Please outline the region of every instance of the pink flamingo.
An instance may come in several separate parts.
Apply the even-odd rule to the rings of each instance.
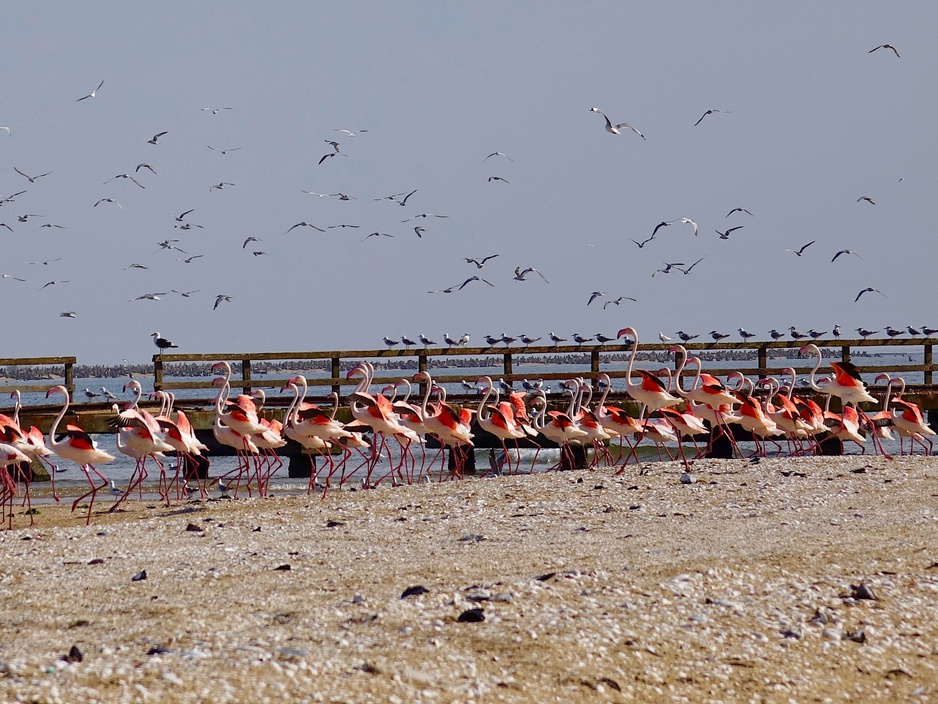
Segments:
[[[30,458],[14,446],[4,442],[0,442],[0,487],[0,507],[6,507],[9,503],[9,508],[7,512],[8,528],[12,529],[13,509],[13,500],[16,490],[16,485],[9,473],[9,467],[18,465],[22,462],[29,462]],[[33,516],[30,503],[30,509],[28,513],[33,525]],[[0,521],[4,518],[0,512]],[[27,485],[27,496],[28,494],[28,483]]]
[[[483,376],[477,379],[477,384],[484,384],[483,396],[479,403],[476,413],[477,422],[481,428],[498,438],[502,446],[509,474],[512,472],[511,458],[505,442],[510,439],[516,440],[526,437],[526,432],[515,422],[513,406],[508,402],[500,402],[491,377]],[[488,401],[494,392],[496,401],[492,405],[488,405]],[[517,460],[520,464],[520,455]]]
[[[433,384],[432,378],[428,372],[422,371],[414,375],[412,381],[427,384],[421,406],[423,421],[429,432],[437,437],[441,444],[437,457],[442,455],[444,447],[449,447],[454,465],[449,477],[462,478],[466,458],[465,447],[472,448],[472,434],[470,424],[474,410],[463,408],[458,410],[445,402],[445,389]],[[435,389],[439,395],[439,401],[435,403],[432,410],[428,410],[429,396]],[[439,480],[442,480],[443,468],[441,467]],[[430,463],[431,468],[436,460],[435,456]]]
[[[903,384],[897,396],[891,403],[898,404],[902,409],[901,414],[889,411],[888,404],[889,387],[887,387],[887,399],[884,409],[890,413],[893,422],[900,437],[900,454],[902,450],[902,439],[906,437],[910,438],[910,455],[913,450],[913,442],[918,442],[923,448],[926,455],[930,455],[933,448],[933,441],[928,437],[936,435],[935,431],[926,423],[921,408],[917,405],[899,398],[905,389],[905,381],[900,376],[897,381]],[[880,375],[877,380],[884,376],[888,379],[888,375]],[[890,385],[894,380],[889,380]]]
[[[89,482],[92,488],[73,502],[71,510],[73,511],[81,501],[90,496],[86,521],[86,525],[90,524],[94,500],[98,491],[108,485],[108,481],[93,465],[112,462],[116,457],[99,449],[91,436],[78,426],[70,424],[66,426],[66,431],[58,442],[55,438],[57,429],[67,411],[70,401],[68,390],[63,386],[59,385],[51,388],[46,392],[46,397],[58,394],[64,396],[65,401],[59,413],[53,422],[48,435],[48,447],[61,458],[72,461],[79,465]],[[102,481],[101,485],[96,485],[90,473],[92,472]]]

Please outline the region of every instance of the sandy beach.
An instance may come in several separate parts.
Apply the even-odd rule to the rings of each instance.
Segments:
[[[361,491],[332,491],[323,499],[301,495],[178,502],[168,509],[155,502],[129,501],[122,513],[96,513],[90,526],[66,504],[40,506],[34,528],[18,513],[14,530],[0,533],[3,637],[0,641],[0,700],[32,702],[711,702],[938,701],[938,461],[922,458],[854,457],[695,462],[695,484],[682,485],[677,462],[630,466],[621,476],[601,469]]]

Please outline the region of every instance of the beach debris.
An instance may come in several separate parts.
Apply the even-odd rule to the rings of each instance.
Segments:
[[[485,621],[485,616],[483,608],[472,608],[474,609],[469,609],[461,613],[457,619],[457,622],[469,623],[473,623]]]
[[[73,645],[70,649],[68,653],[60,658],[64,661],[68,663],[79,662],[83,662],[83,654],[77,646]]]
[[[131,579],[132,582],[137,582],[142,581],[147,579],[147,573],[145,569],[144,569],[134,575]]]
[[[864,583],[857,585],[851,585],[851,592],[850,597],[859,600],[878,600],[878,597],[875,595],[870,587]]]
[[[274,568],[274,571],[289,571],[292,569],[290,564],[286,563],[288,564],[282,564]]]
[[[326,522],[325,527],[329,528],[338,527],[346,526],[345,522],[336,520],[330,520]]]
[[[555,572],[550,572],[535,577],[534,579],[537,581],[544,582],[548,581],[558,574]]]
[[[479,542],[487,540],[487,536],[480,534],[468,534],[464,536],[457,539],[458,542]]]
[[[170,654],[174,652],[173,649],[162,646],[156,646],[149,649],[146,654],[149,656],[157,655]]]
[[[683,472],[680,477],[680,483],[687,485],[694,484],[696,481],[695,477],[687,472]]]
[[[860,630],[849,632],[844,632],[844,638],[851,641],[862,644],[866,642],[866,636],[864,631]]]
[[[421,585],[416,585],[407,588],[402,593],[400,598],[403,599],[413,596],[417,596],[429,593],[429,589]]]
[[[193,523],[189,523],[186,527],[186,532],[204,532],[203,528]]]
[[[104,560],[100,558],[96,558],[91,560],[86,564],[91,565],[104,564]]]
[[[253,528],[251,532],[261,532],[261,526],[255,526],[257,527]]]

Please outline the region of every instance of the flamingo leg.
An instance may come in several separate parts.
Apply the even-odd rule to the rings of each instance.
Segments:
[[[90,524],[93,509],[93,505],[97,492],[108,485],[107,479],[91,464],[81,466],[91,487],[89,491],[79,497],[73,502],[71,510],[74,511],[80,502],[87,497],[91,496],[88,507],[88,512],[86,518],[86,525]],[[93,471],[102,481],[100,486],[96,485],[89,471]]]

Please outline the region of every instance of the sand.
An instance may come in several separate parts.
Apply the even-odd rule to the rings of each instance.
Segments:
[[[90,526],[65,506],[42,505],[34,527],[0,532],[3,637],[0,641],[0,702],[691,702],[938,701],[938,462],[932,458],[849,458],[701,461],[694,465],[695,484],[683,485],[676,462],[631,466],[621,475],[601,469],[328,494],[175,503],[171,508],[133,500],[121,514],[96,514]],[[417,585],[427,591],[401,599],[404,590]]]

